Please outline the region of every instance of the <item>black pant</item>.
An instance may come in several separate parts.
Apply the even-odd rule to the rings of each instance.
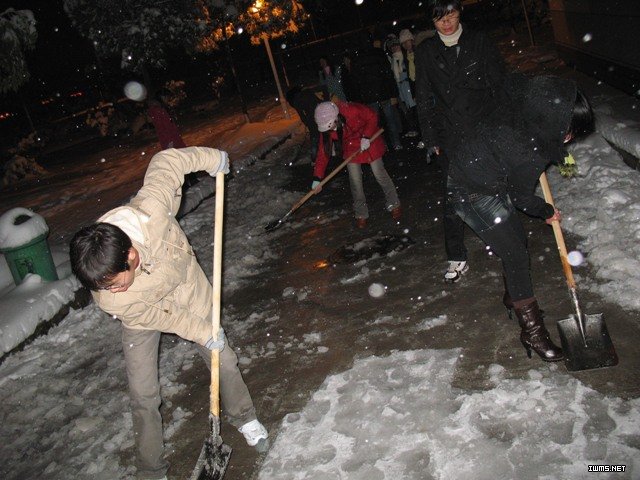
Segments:
[[[467,261],[467,250],[464,244],[464,232],[465,224],[456,211],[449,198],[447,184],[448,175],[447,175],[449,163],[447,155],[442,151],[437,157],[438,163],[443,175],[443,222],[445,249],[448,261]]]
[[[530,273],[530,266],[526,235],[517,213],[506,193],[491,195],[468,193],[466,188],[448,179],[448,200],[451,206],[465,222],[491,249],[502,261],[508,291],[514,301],[534,297]]]

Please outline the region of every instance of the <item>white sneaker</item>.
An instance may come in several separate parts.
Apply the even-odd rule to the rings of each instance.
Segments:
[[[249,446],[256,446],[260,440],[267,439],[268,437],[268,433],[265,427],[256,419],[247,423],[238,429],[244,436],[246,441]]]
[[[449,261],[449,265],[447,270],[444,276],[444,281],[447,283],[454,283],[460,280],[461,276],[467,272],[469,268],[466,261]]]

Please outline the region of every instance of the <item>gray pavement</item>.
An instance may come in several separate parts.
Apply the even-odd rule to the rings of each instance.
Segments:
[[[250,346],[274,343],[269,354],[253,362],[245,375],[261,419],[276,436],[278,424],[287,413],[299,411],[328,375],[348,369],[357,357],[388,354],[394,350],[462,348],[452,386],[467,392],[491,388],[487,368],[494,363],[505,367],[509,378],[526,378],[530,369],[565,369],[564,364],[546,364],[538,358],[529,359],[519,341],[519,327],[509,319],[501,302],[503,292],[500,261],[486,253],[483,243],[467,228],[467,240],[471,269],[458,284],[446,285],[441,277],[446,266],[441,220],[441,174],[436,164],[427,165],[422,151],[410,148],[387,156],[384,161],[398,188],[403,208],[403,219],[396,225],[383,209],[383,195],[371,174],[366,175],[365,190],[370,200],[370,225],[363,231],[354,227],[346,173],[335,178],[322,192],[299,209],[272,247],[278,257],[259,278],[224,301],[231,309],[224,314],[244,319],[258,311],[266,318],[278,317],[276,322],[257,322],[240,338],[230,337],[240,351]],[[584,292],[580,301],[587,313],[603,313],[621,360],[618,367],[570,374],[601,393],[627,398],[640,395],[640,348],[636,342],[640,313],[626,311],[600,297]],[[535,290],[554,340],[559,341],[554,323],[573,312],[551,228],[542,221],[521,216],[530,235],[530,249]],[[174,398],[175,404],[206,405],[191,420],[173,443],[182,447],[171,456],[170,478],[188,478],[205,435],[208,377],[203,369],[194,369],[196,377],[179,379],[192,387],[188,399]],[[332,263],[339,248],[384,235],[407,235],[416,243],[398,253],[353,262]],[[223,423],[222,436],[234,449],[226,479],[255,479],[261,457],[244,443],[237,432]],[[328,351],[321,356],[293,347],[290,341],[318,331]],[[309,163],[296,165],[289,188],[304,195],[311,176]],[[416,333],[415,323],[446,313],[448,320],[443,326]],[[373,298],[366,292],[369,285],[377,280],[389,287],[384,298]],[[295,138],[282,148],[293,148],[300,139]],[[304,295],[282,295],[286,288]],[[567,236],[569,249],[578,239]]]

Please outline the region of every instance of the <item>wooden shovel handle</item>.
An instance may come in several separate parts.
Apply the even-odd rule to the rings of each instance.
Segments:
[[[568,255],[560,223],[557,219],[551,222],[562,264],[563,269],[567,282],[567,284],[570,290],[576,290],[576,284],[573,275],[571,266],[568,260]],[[540,181],[545,201],[555,207],[552,195],[545,171],[540,176]]]
[[[350,155],[337,167],[328,175],[322,180],[316,188],[321,187],[329,181],[341,170],[359,153],[361,153],[359,149]],[[290,215],[301,206],[312,196],[316,194],[316,189],[312,189],[294,205],[289,212]],[[376,139],[383,133],[384,129],[380,129],[373,134],[370,140],[372,142]]]
[[[221,307],[222,256],[223,232],[224,194],[224,173],[218,172],[216,176],[215,204],[214,235],[213,273],[212,318],[212,338],[217,338],[220,329]],[[215,417],[219,417],[220,408],[219,393],[219,350],[213,349],[211,352],[211,374],[210,397],[210,411]]]

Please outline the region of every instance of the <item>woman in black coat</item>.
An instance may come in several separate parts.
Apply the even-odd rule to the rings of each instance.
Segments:
[[[517,316],[521,329],[521,340],[530,358],[532,349],[545,361],[558,361],[564,359],[561,349],[554,345],[544,324],[531,282],[526,235],[515,209],[547,221],[560,220],[559,212],[534,193],[539,177],[551,162],[561,162],[564,157],[564,143],[593,130],[593,114],[587,100],[572,81],[551,77],[527,77],[515,74],[507,77],[498,107],[471,131],[463,132],[459,138],[459,145],[450,157],[449,177],[447,181],[448,200],[458,214],[492,250],[502,261],[505,279],[505,306]]]
[[[428,159],[435,154],[445,178],[448,170],[448,159],[460,145],[460,136],[469,130],[473,130],[477,122],[492,111],[496,104],[495,95],[500,89],[505,73],[504,61],[496,47],[485,34],[474,30],[461,23],[462,0],[433,0],[430,11],[437,33],[434,37],[425,40],[417,47],[415,55],[416,79],[416,98],[419,123],[423,141],[427,149]],[[468,269],[466,248],[464,244],[464,224],[453,211],[445,196],[443,220],[446,253],[449,266],[444,276],[445,283],[457,282]]]

